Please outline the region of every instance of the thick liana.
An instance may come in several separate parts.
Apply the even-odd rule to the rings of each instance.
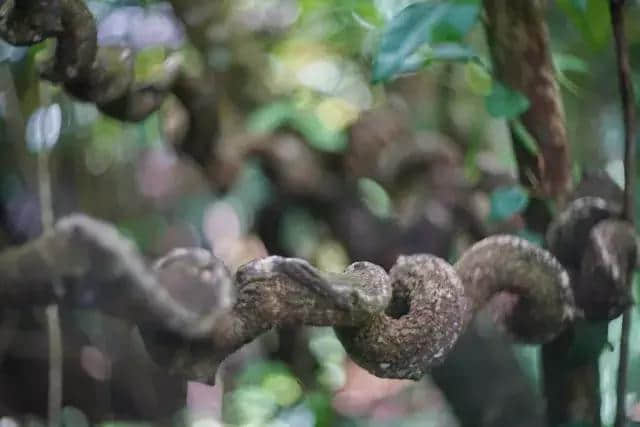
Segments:
[[[119,316],[137,324],[153,358],[171,371],[202,380],[213,381],[218,365],[229,355],[271,328],[296,325],[333,326],[348,353],[361,366],[380,377],[419,379],[434,365],[446,358],[474,314],[496,295],[506,292],[514,295],[518,301],[504,317],[506,327],[513,336],[526,342],[541,342],[556,336],[573,317],[575,310],[567,272],[550,253],[516,236],[493,236],[480,241],[466,251],[455,265],[435,256],[423,254],[400,256],[388,274],[383,268],[368,262],[354,262],[341,273],[323,272],[302,259],[273,256],[256,260],[242,266],[233,277],[220,260],[201,248],[177,249],[150,266],[131,242],[110,225],[79,214],[61,220],[52,231],[23,246],[0,254],[0,303],[32,305],[58,301],[69,306],[93,307]],[[55,293],[49,284],[51,276],[61,278],[64,290],[62,294]]]
[[[592,321],[608,321],[617,317],[632,304],[631,290],[626,281],[637,264],[637,236],[632,224],[621,219],[622,209],[617,202],[600,197],[586,196],[574,199],[551,224],[546,237],[548,248],[568,270],[572,276],[571,284],[577,305],[582,311],[586,319]]]
[[[513,310],[503,316],[509,333],[521,341],[539,343],[551,339],[573,320],[576,312],[567,272],[549,252],[516,236],[492,236],[472,246],[453,267],[443,259],[430,255],[401,256],[390,271],[386,282],[380,268],[368,263],[355,263],[341,275],[333,275],[332,280],[302,260],[273,257],[255,261],[242,267],[238,273],[239,301],[245,301],[235,309],[246,318],[248,307],[260,314],[256,333],[284,323],[335,326],[338,336],[351,357],[363,367],[379,377],[419,379],[435,364],[443,360],[454,345],[473,315],[496,295],[503,292],[513,293],[519,299]],[[380,309],[390,286],[392,290],[391,300],[384,311]],[[369,276],[353,274],[359,270],[369,271]],[[250,305],[246,302],[246,291],[254,301]],[[363,304],[362,301],[378,301],[378,304]],[[284,285],[290,288],[285,293],[280,290]]]

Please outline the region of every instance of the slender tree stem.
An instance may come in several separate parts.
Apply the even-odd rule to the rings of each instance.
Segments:
[[[52,427],[58,426],[61,422],[62,394],[63,349],[62,336],[58,304],[51,304],[46,307],[45,313],[48,333],[49,360],[48,385],[48,424]],[[54,220],[48,147],[42,147],[38,154],[38,180],[42,230],[46,232],[53,230]],[[48,106],[49,102],[48,89],[45,85],[41,85],[41,96],[42,104]],[[61,293],[61,285],[59,277],[52,277],[53,288],[56,294]],[[46,120],[42,120],[41,126],[45,125]]]
[[[621,100],[623,112],[625,136],[624,167],[625,182],[624,195],[624,209],[623,214],[625,219],[633,224],[634,220],[635,154],[635,119],[634,94],[628,50],[628,45],[624,31],[624,0],[610,0],[609,4],[614,38]],[[623,427],[626,422],[626,409],[625,400],[627,385],[627,373],[629,342],[629,335],[631,324],[630,308],[623,314],[621,331],[619,363],[617,382],[617,398],[615,427]],[[633,275],[629,273],[628,280],[632,281]]]

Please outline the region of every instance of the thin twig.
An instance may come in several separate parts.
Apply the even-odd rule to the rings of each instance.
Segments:
[[[52,304],[47,306],[45,311],[48,335],[49,370],[48,375],[48,414],[49,426],[54,427],[59,425],[61,421],[62,399],[62,386],[63,352],[62,335],[59,316],[59,309],[57,304]],[[39,195],[42,228],[45,233],[52,230],[54,225],[54,217],[52,197],[48,147],[42,146],[37,156],[38,162],[38,172]],[[48,106],[49,102],[48,89],[45,85],[41,85],[41,99],[43,104]],[[53,290],[59,295],[61,288],[61,283],[58,277],[52,276]],[[44,127],[48,119],[44,118],[38,125]]]
[[[49,381],[48,394],[48,410],[49,426],[54,427],[60,425],[61,420],[62,400],[62,388],[63,380],[62,376],[63,364],[63,354],[62,333],[59,316],[59,308],[57,304],[52,304],[47,306],[45,311],[46,315],[49,352],[49,370],[48,377]]]
[[[633,224],[634,220],[635,140],[635,122],[634,95],[628,51],[628,45],[624,31],[624,0],[610,0],[611,21],[614,35],[621,101],[623,110],[625,137],[624,172],[625,176],[624,203],[623,215],[626,220]],[[615,427],[623,427],[626,422],[626,409],[625,400],[627,385],[627,372],[629,345],[629,335],[631,324],[630,308],[623,315],[621,333],[619,363],[617,379],[617,398]],[[628,286],[632,285],[633,274],[628,274]]]

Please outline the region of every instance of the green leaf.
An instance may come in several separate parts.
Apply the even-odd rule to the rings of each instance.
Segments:
[[[360,194],[360,198],[364,201],[368,208],[377,216],[384,218],[389,217],[391,213],[391,201],[385,189],[376,182],[368,178],[360,178],[358,181],[358,189]]]
[[[425,44],[436,44],[442,42],[457,41],[463,38],[471,29],[477,20],[479,7],[476,3],[450,2],[422,2],[413,4],[404,9],[393,18],[385,29],[373,66],[372,81],[377,82],[387,80],[400,70],[407,59],[421,46]]]
[[[481,64],[474,62],[470,62],[465,65],[464,75],[465,73],[465,81],[472,92],[477,95],[486,96],[492,92],[493,81],[491,76]]]
[[[579,89],[567,76],[567,72],[586,74],[588,71],[588,64],[578,57],[568,54],[554,53],[552,58],[554,69],[558,82],[565,88],[575,95],[579,93]]]
[[[570,54],[562,53],[553,53],[553,64],[556,71],[586,73],[588,72],[588,66],[587,62],[576,56]]]
[[[470,61],[479,57],[471,47],[458,43],[443,43],[433,47],[427,59],[430,61]]]
[[[570,20],[580,32],[583,38],[593,50],[600,50],[607,45],[611,35],[609,8],[607,1],[599,0],[558,0],[558,4],[562,10],[566,13]]]
[[[295,109],[291,103],[287,102],[274,102],[264,106],[253,113],[249,117],[246,124],[248,131],[256,133],[267,133],[272,132],[285,123],[289,119],[295,115]]]
[[[449,9],[445,17],[442,21],[438,22],[433,32],[433,43],[444,42],[453,42],[460,41],[473,27],[478,19],[479,11],[479,5],[473,2],[452,1]]]
[[[274,400],[281,406],[286,407],[290,406],[298,400],[302,394],[302,390],[299,383],[293,375],[277,372],[275,373],[268,373],[262,381],[261,385],[263,389],[273,396]]]
[[[490,198],[490,207],[491,205],[489,220],[494,221],[502,221],[507,219],[518,213],[522,212],[527,206],[529,199],[528,193],[521,186],[514,186],[512,187],[504,187],[498,188],[491,193]]]
[[[338,152],[343,151],[346,147],[346,136],[344,132],[331,130],[325,126],[322,122],[314,113],[296,108],[291,102],[285,101],[278,101],[265,105],[257,110],[249,116],[246,126],[250,132],[259,133],[268,133],[273,132],[280,128],[287,126],[299,132],[311,146],[319,150],[329,152]]]
[[[521,93],[511,89],[498,82],[494,82],[492,91],[485,99],[486,108],[490,115],[497,118],[513,119],[528,110],[530,106],[529,100]]]
[[[516,137],[515,142],[523,146],[530,154],[535,155],[539,154],[539,150],[537,142],[522,123],[521,121],[516,119],[511,122],[511,127]]]
[[[414,72],[424,67],[441,62],[465,62],[480,58],[470,47],[457,43],[443,43],[432,47],[424,45],[406,59],[396,73],[403,73]]]

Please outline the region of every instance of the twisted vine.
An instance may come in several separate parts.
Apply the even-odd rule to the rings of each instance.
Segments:
[[[549,249],[570,272],[573,291],[578,306],[584,313],[584,317],[590,321],[609,321],[623,313],[633,302],[627,280],[637,264],[637,240],[634,228],[629,222],[622,220],[622,207],[615,202],[601,197],[585,196],[573,200],[563,212],[550,225],[546,238]]]
[[[617,317],[632,303],[631,290],[626,281],[637,264],[637,247],[635,231],[629,222],[622,221],[622,204],[623,196],[621,188],[603,171],[587,172],[572,195],[572,199],[565,209],[551,223],[546,235],[547,247],[563,264],[571,276],[571,283],[577,306],[584,315],[585,320],[566,330],[558,339],[544,347],[542,353],[545,376],[544,390],[550,424],[590,423],[596,425],[600,424],[600,401],[598,359],[607,339],[606,322]],[[596,346],[584,347],[585,336]]]
[[[131,49],[112,47],[98,48],[96,24],[91,13],[82,0],[49,0],[27,1],[7,0],[0,7],[0,36],[10,44],[24,46],[36,44],[48,38],[55,38],[57,42],[55,52],[51,59],[40,66],[40,73],[42,77],[54,83],[61,83],[68,92],[80,100],[94,103],[102,111],[111,116],[121,120],[136,121],[142,120],[157,109],[168,93],[171,84],[178,76],[178,68],[173,64],[168,64],[166,81],[143,85],[134,82],[133,57]]]
[[[51,38],[56,39],[56,49],[51,58],[38,66],[41,77],[53,83],[62,85],[67,92],[81,101],[93,103],[102,113],[119,120],[133,122],[142,121],[158,110],[169,95],[173,94],[188,112],[189,120],[188,133],[180,149],[202,165],[206,164],[212,154],[213,141],[218,133],[216,93],[209,78],[191,73],[183,66],[181,58],[176,55],[170,55],[163,64],[163,74],[150,82],[139,82],[135,80],[134,63],[135,57],[132,49],[115,46],[98,46],[96,24],[93,16],[83,0],[7,0],[0,3],[0,37],[10,44],[18,46],[30,46]]]
[[[518,303],[504,316],[506,328],[518,339],[530,342],[542,342],[556,335],[575,317],[576,312],[567,272],[550,253],[518,237],[504,235],[487,238],[470,247],[454,265],[432,255],[401,256],[388,273],[378,266],[367,262],[355,262],[340,274],[321,271],[300,259],[274,256],[253,261],[241,267],[233,277],[220,261],[203,249],[177,249],[151,266],[146,263],[130,242],[109,225],[85,216],[76,215],[61,220],[52,232],[23,246],[0,253],[0,301],[5,305],[44,303],[59,298],[49,285],[50,276],[63,278],[65,293],[59,302],[68,306],[90,306],[129,319],[141,328],[149,349],[157,361],[191,377],[212,380],[219,363],[240,347],[273,327],[297,324],[335,327],[338,336],[353,359],[374,374],[382,377],[419,379],[433,365],[444,359],[475,313],[500,291],[518,295]]]

